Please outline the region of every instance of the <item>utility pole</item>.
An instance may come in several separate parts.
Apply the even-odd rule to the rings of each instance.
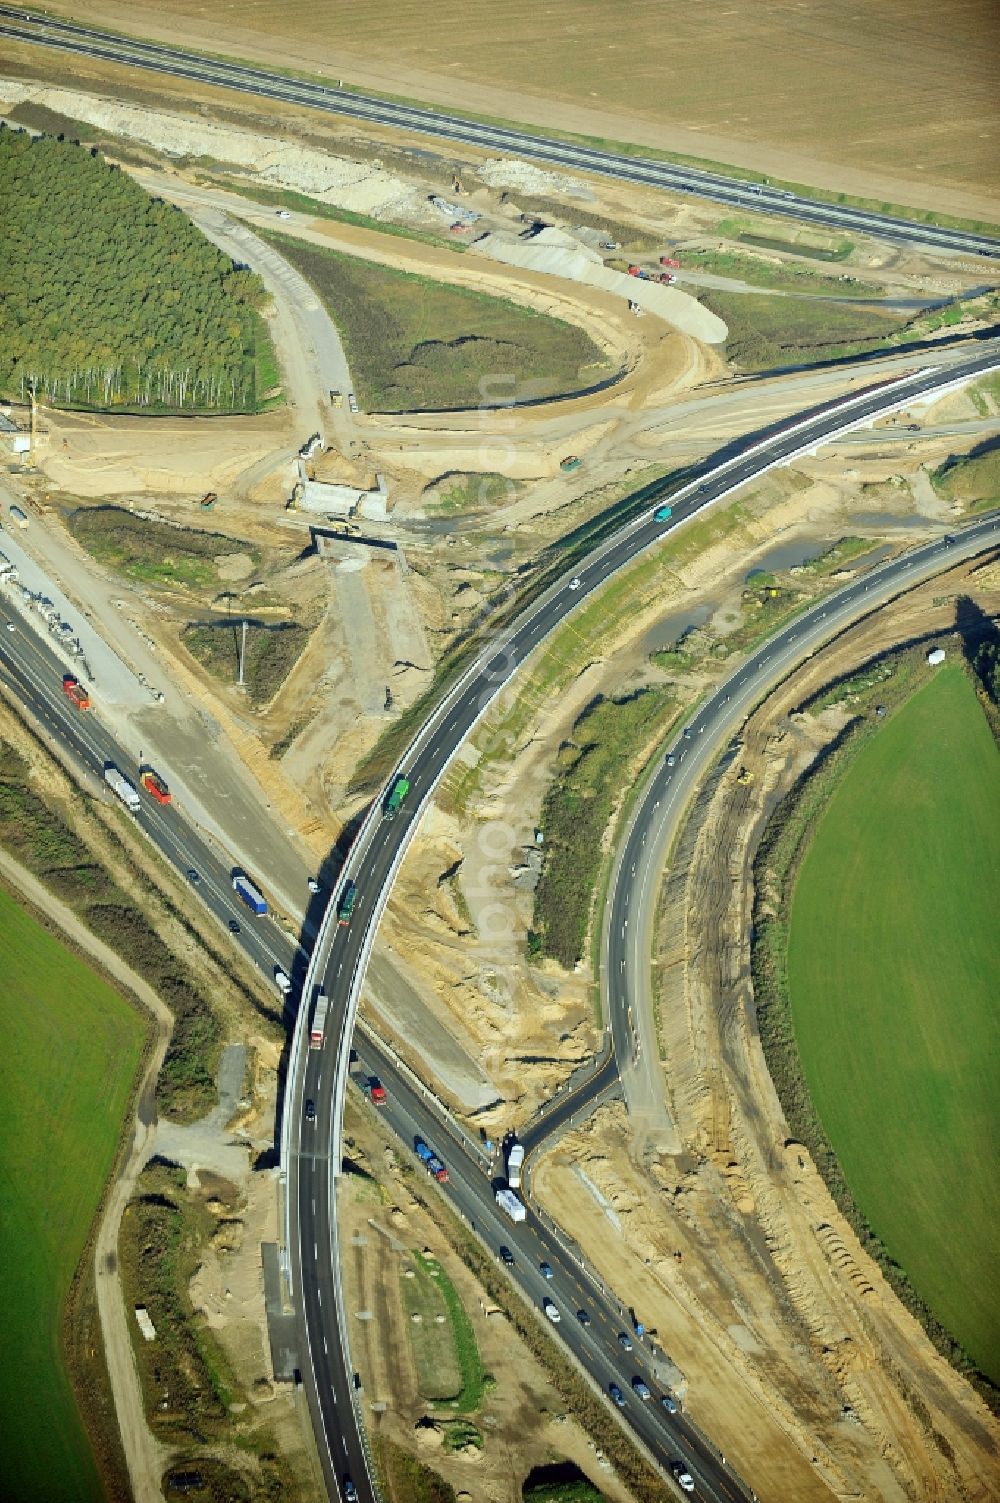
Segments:
[[[244,617],[241,623],[241,642],[239,654],[239,663],[238,684],[243,687],[244,681],[245,645],[246,641],[247,621]]]

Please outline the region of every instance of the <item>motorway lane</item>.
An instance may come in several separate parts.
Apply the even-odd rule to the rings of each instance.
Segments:
[[[314,1085],[320,1128],[331,1131],[334,1160],[339,1151],[341,1117],[337,1108],[338,1090],[346,1076],[345,1058],[373,936],[409,839],[441,776],[487,707],[532,652],[593,592],[686,519],[802,450],[814,447],[849,424],[861,422],[900,402],[912,403],[956,382],[956,368],[932,369],[837,400],[785,423],[777,433],[752,441],[734,456],[706,462],[706,475],[671,495],[672,517],[659,523],[654,516],[655,501],[591,553],[578,570],[579,586],[571,591],[566,577],[549,588],[470,666],[425,723],[403,765],[411,786],[407,802],[393,822],[380,821],[377,808],[359,834],[339,880],[354,879],[359,894],[351,924],[334,932],[322,964],[323,986],[331,1001],[328,1038],[338,1040],[337,1050],[327,1050]],[[291,1108],[290,1172],[296,1182],[288,1188],[301,1226],[311,1227],[317,1214],[335,1240],[334,1188],[328,1162],[295,1160],[302,1133],[301,1104]],[[321,1407],[328,1388],[340,1403],[347,1398],[345,1373],[318,1357],[320,1341],[329,1342],[330,1328],[310,1291],[308,1277],[303,1288],[308,1339],[313,1356],[320,1364],[310,1402]],[[960,368],[964,378],[990,370],[998,364],[998,351],[992,344]],[[701,1467],[705,1494],[722,1498],[728,1479],[722,1467]],[[359,1435],[352,1438],[351,1472],[360,1487],[368,1488]],[[291,1081],[291,1100],[302,1103],[302,1085]],[[333,1456],[323,1457],[329,1482],[335,1475]],[[753,660],[741,670],[740,683],[753,677]],[[340,1301],[327,1317],[341,1319]],[[298,1254],[291,1250],[294,1277]]]
[[[609,1381],[617,1381],[626,1399],[623,1417],[656,1461],[666,1468],[673,1459],[682,1458],[700,1486],[700,1495],[745,1503],[752,1495],[730,1469],[721,1466],[717,1453],[684,1414],[670,1415],[659,1402],[666,1389],[656,1376],[656,1359],[649,1342],[633,1336],[633,1350],[627,1354],[618,1342],[619,1332],[631,1332],[629,1314],[593,1279],[582,1260],[548,1230],[529,1206],[526,1221],[515,1226],[496,1205],[493,1189],[502,1182],[469,1164],[442,1127],[428,1131],[424,1103],[409,1084],[396,1080],[384,1107],[373,1108],[412,1151],[414,1139],[421,1136],[448,1166],[450,1180],[441,1187],[428,1175],[426,1199],[439,1193],[481,1237],[498,1260],[501,1246],[509,1247],[515,1258],[516,1270],[504,1270],[544,1321],[543,1300],[550,1299],[561,1314],[557,1330],[603,1396],[607,1397]],[[366,1041],[359,1041],[356,1083],[378,1072],[382,1062]],[[643,1402],[630,1387],[635,1376],[646,1382],[654,1398]],[[549,1281],[541,1272],[542,1262],[550,1265],[554,1277]],[[413,1153],[410,1159],[418,1175],[426,1171]],[[591,1324],[581,1324],[578,1311],[585,1310]]]
[[[883,564],[848,585],[796,619],[756,651],[700,705],[688,724],[690,740],[683,733],[670,744],[639,800],[613,869],[602,947],[602,990],[612,1034],[614,1056],[619,1064],[631,1116],[636,1095],[642,1103],[652,1090],[662,1090],[650,995],[650,964],[652,928],[666,854],[677,834],[685,811],[724,740],[737,734],[754,705],[790,669],[855,620],[916,581],[1000,541],[1000,519],[990,517],[964,528],[950,543],[941,538]]]
[[[16,39],[266,97],[302,104],[328,112],[494,151],[501,151],[595,174],[672,190],[693,192],[727,206],[779,214],[826,226],[872,234],[887,240],[967,252],[993,258],[1000,256],[1000,242],[989,236],[913,222],[893,216],[802,197],[782,189],[746,184],[741,180],[687,166],[622,155],[452,116],[430,108],[402,104],[278,75],[254,68],[40,16],[34,17],[15,7],[0,6],[0,33]]]
[[[43,739],[56,738],[69,748],[77,762],[104,788],[107,800],[119,804],[103,783],[104,765],[112,761],[138,787],[142,802],[138,815],[131,816],[162,854],[182,875],[192,868],[201,878],[194,890],[226,930],[227,936],[272,980],[275,965],[290,969],[292,945],[272,919],[256,919],[237,897],[231,886],[231,869],[187,820],[179,805],[160,806],[138,786],[138,760],[118,744],[94,711],[76,710],[62,690],[63,662],[43,638],[20,623],[15,634],[0,628],[0,672],[23,705]],[[230,935],[227,925],[231,917],[241,925],[240,935]],[[168,782],[170,769],[159,769]]]

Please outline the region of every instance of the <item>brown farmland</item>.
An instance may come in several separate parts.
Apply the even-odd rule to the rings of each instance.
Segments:
[[[236,10],[207,7],[198,0],[90,0],[86,21],[327,76],[456,108],[682,152],[829,188],[981,217],[1000,212],[997,67],[998,13],[991,0],[872,0],[864,6],[829,5],[828,0],[777,0],[766,6],[739,0],[727,6],[662,6],[658,0],[637,0],[626,9],[605,0],[512,0],[500,7],[488,0],[437,0],[431,25],[423,0],[340,0],[336,6],[317,7],[313,0],[244,0]]]

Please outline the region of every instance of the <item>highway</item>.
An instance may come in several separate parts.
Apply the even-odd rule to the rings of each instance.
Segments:
[[[335,1496],[349,1474],[366,1500],[374,1495],[349,1365],[336,1239],[335,1174],[339,1171],[343,1098],[349,1067],[349,1049],[364,970],[389,890],[422,812],[450,761],[503,686],[576,606],[681,523],[782,462],[880,414],[930,397],[1000,365],[996,344],[985,346],[961,367],[932,368],[823,405],[707,463],[703,475],[671,496],[672,517],[658,521],[653,502],[535,600],[484,649],[425,722],[404,763],[412,789],[397,819],[385,822],[376,803],[350,852],[344,874],[358,884],[358,899],[350,925],[339,926],[328,911],[308,965],[297,1033],[299,1040],[311,1007],[311,980],[321,980],[333,1004],[324,1049],[299,1053],[300,1068],[289,1072],[282,1145],[292,1223],[288,1246],[291,1281],[303,1318],[303,1371],[329,1491]],[[646,1347],[627,1354],[617,1341],[622,1313],[556,1231],[534,1209],[516,1229],[500,1215],[493,1199],[492,1167],[367,1040],[360,1063],[381,1076],[391,1091],[386,1120],[410,1145],[417,1132],[443,1155],[452,1176],[442,1192],[495,1251],[506,1243],[516,1256],[512,1275],[530,1303],[549,1297],[560,1311],[559,1333],[601,1389],[614,1380],[626,1399],[622,1417],[661,1464],[680,1456],[695,1477],[700,1498],[749,1499],[748,1490],[686,1416],[671,1416],[655,1398],[645,1404],[631,1392],[632,1377],[642,1376],[657,1396],[653,1354]],[[136,762],[106,733],[95,713],[77,711],[61,693],[62,664],[44,640],[23,630],[0,633],[1,669],[45,738],[58,738],[95,780],[109,759],[134,778]],[[300,976],[304,955],[293,972],[289,943],[275,924],[251,918],[232,893],[229,870],[175,805],[163,809],[144,797],[137,823],[181,872],[193,866],[202,878],[194,890],[222,924],[235,917],[242,929],[234,939],[267,974],[278,965]],[[758,655],[742,666],[739,692],[758,693]],[[584,1101],[583,1093],[554,1112],[547,1129]],[[723,731],[713,719],[703,738],[706,749]],[[318,1121],[304,1121],[303,1102],[315,1101]],[[629,1055],[620,1027],[614,1039],[622,1060]],[[917,565],[904,559],[897,565],[901,582]],[[553,1281],[542,1280],[538,1265],[544,1260],[553,1268]],[[588,1311],[589,1326],[575,1318],[579,1309]],[[700,718],[691,730],[699,742]]]
[[[104,766],[111,761],[139,788],[137,758],[119,744],[94,712],[77,710],[62,690],[64,662],[43,637],[14,618],[15,632],[0,627],[0,675],[24,707],[40,738],[47,743],[57,739],[109,802],[123,808],[103,782]],[[139,787],[142,803],[135,822],[165,859],[183,876],[193,869],[199,877],[191,887],[226,932],[226,937],[239,946],[250,960],[273,981],[275,966],[291,972],[296,952],[283,931],[271,919],[258,920],[233,892],[231,874],[234,869],[193,825],[177,804],[160,805]],[[5,607],[0,590],[0,618],[12,619]],[[230,920],[241,926],[237,935],[229,931]],[[168,782],[170,769],[159,769]]]
[[[694,794],[725,743],[738,733],[752,709],[790,670],[849,624],[925,578],[1000,542],[1000,518],[996,514],[876,567],[827,597],[760,646],[699,706],[679,736],[666,748],[635,806],[616,855],[606,905],[601,949],[602,997],[629,1110],[647,1111],[650,1097],[664,1095],[650,991],[650,965],[656,909],[664,865]],[[590,1089],[599,1090],[606,1064],[589,1088],[580,1089],[573,1101],[575,1111]]]
[[[341,1157],[342,1112],[350,1045],[363,978],[380,917],[409,842],[441,776],[493,700],[535,650],[588,596],[683,522],[778,465],[888,411],[927,398],[997,367],[1000,357],[993,344],[958,368],[931,368],[840,399],[783,424],[776,433],[750,441],[738,454],[706,462],[704,475],[670,496],[671,517],[658,520],[655,502],[595,549],[570,577],[569,572],[544,591],[511,626],[486,647],[430,715],[399,765],[410,781],[409,798],[394,821],[382,820],[379,804],[374,804],[352,847],[340,881],[354,881],[359,895],[349,925],[341,926],[328,912],[306,975],[302,1014],[312,1005],[312,988],[320,983],[332,1002],[327,1041],[318,1058],[312,1050],[296,1073],[294,1052],[289,1075],[288,1131],[282,1146],[288,1176],[289,1246],[293,1288],[302,1296],[312,1372],[306,1379],[319,1435],[326,1435],[324,1462],[331,1490],[349,1473],[358,1486],[367,1474],[359,1438],[345,1442],[339,1420],[354,1402],[347,1374],[331,1355],[331,1320],[340,1323],[339,1342],[345,1340],[336,1260],[335,1173]],[[480,1231],[496,1237],[496,1212],[489,1209],[489,1181],[455,1161],[451,1194]],[[703,1496],[723,1498],[735,1483],[704,1446],[697,1460]],[[658,1404],[644,1413],[642,1437],[655,1416],[662,1458],[681,1443],[672,1422]],[[604,1353],[606,1381],[631,1382],[630,1374],[613,1347]],[[521,1233],[541,1245],[544,1229],[533,1216]],[[304,1122],[301,1102],[315,1101],[318,1121]],[[756,671],[753,658],[744,670],[749,684]],[[568,1342],[570,1324],[559,1324]],[[322,1237],[331,1238],[332,1259]]]
[[[828,228],[872,235],[884,240],[993,258],[1000,256],[1000,240],[986,235],[906,220],[895,216],[796,195],[790,192],[687,166],[611,152],[444,113],[435,109],[385,100],[157,44],[134,39],[0,5],[0,34],[19,40],[268,98],[304,105],[330,113],[492,151],[507,153],[562,167],[677,192],[691,192],[732,208],[779,214]]]

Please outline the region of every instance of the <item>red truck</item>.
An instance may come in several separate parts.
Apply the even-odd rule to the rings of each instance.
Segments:
[[[628,274],[634,277],[641,278],[642,274],[641,269],[637,264],[630,264],[628,267]]]
[[[140,781],[145,790],[160,804],[165,805],[172,803],[172,795],[166,783],[151,766],[143,766],[140,770]]]
[[[664,267],[679,269],[681,264],[679,260],[668,256],[661,256],[659,259],[659,264]]]
[[[75,676],[67,673],[63,675],[63,688],[64,692],[74,705],[81,710],[88,710],[91,706],[91,700],[88,692]]]

